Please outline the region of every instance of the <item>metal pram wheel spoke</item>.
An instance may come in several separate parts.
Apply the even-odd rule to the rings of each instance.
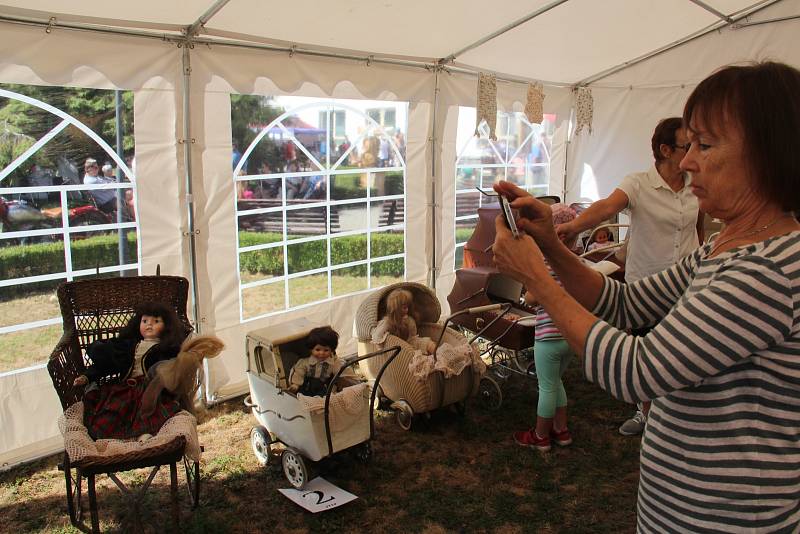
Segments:
[[[392,405],[395,410],[396,419],[399,425],[402,429],[407,431],[411,429],[413,423],[414,411],[406,400],[401,399]]]
[[[291,448],[286,448],[283,452],[281,461],[285,477],[290,484],[296,489],[301,489],[309,482],[309,473],[304,460],[300,453]]]
[[[269,465],[273,460],[274,456],[271,449],[272,440],[267,430],[262,426],[256,426],[251,429],[250,438],[251,436],[251,446],[258,462],[263,467]]]
[[[484,407],[492,411],[499,409],[502,404],[503,396],[499,384],[492,378],[488,376],[484,376],[480,381],[478,395]]]

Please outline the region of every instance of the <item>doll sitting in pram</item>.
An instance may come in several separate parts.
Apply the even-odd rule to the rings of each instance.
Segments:
[[[299,359],[292,368],[290,375],[290,382],[289,391],[307,396],[324,396],[332,379],[343,366],[344,362],[335,355],[339,337],[338,333],[329,326],[313,328],[306,337],[310,353],[308,357]],[[357,384],[359,380],[352,367],[347,366],[334,386],[339,389]]]
[[[414,308],[413,294],[408,290],[400,288],[391,291],[386,298],[386,314],[378,323],[372,332],[372,341],[376,344],[384,344],[390,333],[404,340],[416,350],[409,364],[409,370],[418,380],[422,381],[435,371],[440,371],[447,377],[460,374],[468,365],[475,364],[482,375],[484,367],[476,351],[463,339],[458,343],[443,342],[438,346],[430,337],[418,335],[417,323],[419,317]]]
[[[467,399],[477,393],[485,368],[463,335],[438,323],[441,311],[440,303],[432,290],[420,284],[404,281],[375,291],[359,306],[354,323],[354,332],[358,339],[358,351],[360,355],[395,346],[401,349],[399,355],[387,368],[380,385],[380,396],[391,403],[401,427],[407,430],[411,428],[415,414],[426,414],[434,410],[451,405],[463,410]],[[368,379],[374,380],[387,358],[377,357],[363,362],[360,369]],[[398,336],[390,326],[391,318],[387,319],[393,309],[406,317],[396,321],[407,328],[406,332],[398,331]],[[448,364],[442,348],[448,346],[463,350],[465,357],[460,360],[453,358]],[[404,302],[406,295],[411,294],[412,304]],[[441,347],[431,356],[437,340]],[[401,297],[399,302],[391,302],[393,295]],[[443,365],[450,370],[439,369]]]

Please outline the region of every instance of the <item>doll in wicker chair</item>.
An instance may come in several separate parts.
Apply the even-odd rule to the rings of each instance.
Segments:
[[[116,338],[95,341],[86,350],[93,363],[72,383],[76,387],[88,386],[84,394],[84,423],[93,439],[107,438],[120,439],[147,437],[156,433],[168,419],[184,409],[191,412],[193,407],[191,396],[196,389],[197,371],[203,358],[216,356],[223,348],[222,342],[211,336],[202,336],[186,341],[178,317],[173,309],[161,303],[151,302],[138,306],[135,313]]]

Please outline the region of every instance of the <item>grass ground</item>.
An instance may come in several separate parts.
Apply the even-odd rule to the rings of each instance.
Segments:
[[[364,532],[437,534],[446,532],[547,533],[632,532],[635,528],[635,507],[638,472],[639,439],[620,437],[616,428],[632,411],[583,379],[578,365],[574,361],[564,378],[570,401],[570,425],[575,441],[572,446],[543,454],[516,446],[510,438],[512,431],[531,425],[537,399],[535,383],[524,377],[511,377],[504,387],[505,402],[499,411],[489,413],[471,401],[463,418],[448,409],[437,412],[410,432],[401,431],[390,412],[378,411],[373,460],[367,466],[346,456],[328,466],[323,475],[333,483],[359,496],[358,500],[322,514],[308,514],[276,491],[289,486],[279,470],[259,467],[250,448],[249,431],[255,420],[238,399],[211,408],[198,427],[205,450],[202,462],[202,506],[191,512],[186,495],[182,500],[182,530],[186,532],[280,532],[285,533]],[[66,512],[63,477],[56,467],[60,457],[52,457],[0,474],[0,532],[78,532],[70,526]],[[161,470],[144,506],[148,515],[143,532],[163,532],[169,523],[167,500],[168,470]],[[103,530],[117,530],[123,510],[118,490],[104,476],[98,490]],[[125,474],[127,481],[143,481],[144,471]]]

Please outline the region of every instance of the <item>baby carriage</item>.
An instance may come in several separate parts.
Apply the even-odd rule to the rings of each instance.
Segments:
[[[317,462],[345,450],[352,450],[361,461],[368,461],[371,455],[370,440],[374,433],[373,410],[376,392],[365,383],[345,388],[334,394],[332,385],[347,367],[374,357],[381,358],[385,363],[377,372],[375,386],[379,383],[384,369],[397,355],[400,350],[395,347],[349,360],[334,377],[324,397],[304,397],[288,391],[290,372],[297,360],[308,355],[307,338],[312,326],[306,319],[294,321],[249,332],[246,339],[247,371],[250,393],[244,404],[251,409],[259,424],[251,429],[251,443],[255,454],[262,466],[274,461],[277,452],[272,447],[282,443],[281,464],[284,474],[293,488],[302,489],[311,478]]]
[[[514,373],[535,377],[535,368],[531,354],[534,343],[535,325],[535,310],[521,301],[524,286],[512,278],[499,272],[493,267],[486,266],[456,270],[456,280],[447,300],[453,314],[453,323],[461,327],[465,333],[479,332],[481,352],[494,376],[501,381]],[[504,313],[493,310],[469,314],[457,313],[468,308],[481,307],[504,302],[507,307]]]
[[[437,342],[437,346],[446,343],[455,346],[468,342],[462,334],[437,322],[440,316],[441,308],[434,291],[418,283],[402,282],[385,287],[371,294],[361,305],[356,314],[354,330],[358,340],[358,354],[366,354],[390,346],[399,346],[401,350],[395,361],[389,366],[385,355],[365,361],[360,368],[368,380],[377,379],[381,369],[386,369],[380,388],[380,395],[391,402],[398,423],[404,430],[410,430],[415,415],[428,413],[434,410],[451,405],[463,412],[466,400],[480,391],[482,398],[494,401],[501,398],[499,387],[492,381],[482,380],[483,370],[471,364],[458,374],[446,378],[442,372],[433,372],[420,381],[408,368],[415,354],[415,348],[402,338],[389,334],[383,344],[374,343],[372,333],[378,322],[386,313],[386,298],[394,289],[404,289],[410,291],[413,297],[414,308],[420,313],[420,322],[417,326],[419,335],[428,337]]]

